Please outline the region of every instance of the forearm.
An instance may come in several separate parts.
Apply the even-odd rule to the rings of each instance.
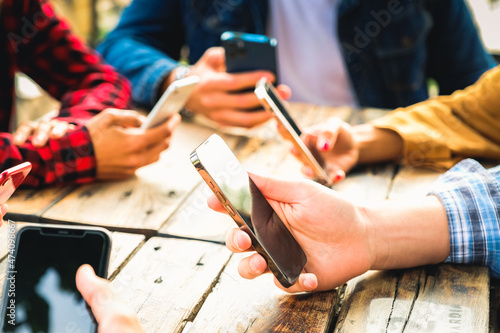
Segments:
[[[388,129],[383,129],[377,128],[370,124],[364,124],[353,127],[355,139],[358,143],[359,147],[359,155],[358,164],[365,164],[389,161],[395,161],[399,159],[403,152],[403,140],[396,132]]]
[[[168,56],[164,53],[150,45],[144,42],[127,37],[115,37],[107,40],[101,45],[98,48],[107,62],[114,66],[117,70],[131,81],[133,89],[132,95],[134,102],[148,107],[152,106],[156,102],[164,87],[163,85],[165,80],[174,68],[178,67],[178,62]]]
[[[36,148],[29,141],[19,146],[12,144],[12,135],[5,133],[1,133],[0,136],[1,149],[3,153],[0,157],[0,164],[1,170],[5,169],[26,161],[31,162],[33,168],[23,183],[23,186],[30,187],[42,187],[55,184],[64,185],[78,183],[86,183],[95,180],[96,170],[96,163],[93,146],[88,132],[85,128],[81,127],[72,131],[61,138],[48,140],[47,144],[43,147]]]
[[[449,230],[446,213],[440,201],[434,196],[430,196],[417,201],[401,202],[394,202],[388,201],[373,207],[364,208],[368,223],[367,229],[372,257],[372,264],[371,269],[389,269],[413,267],[428,264],[434,264],[442,262],[448,257],[450,250]]]

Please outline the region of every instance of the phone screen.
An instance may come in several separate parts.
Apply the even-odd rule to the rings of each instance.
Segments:
[[[110,243],[107,235],[99,231],[78,230],[59,228],[27,227],[20,230],[16,236],[15,263],[13,268],[9,262],[4,291],[2,307],[2,332],[17,332],[21,333],[38,332],[96,332],[97,327],[90,309],[76,287],[75,276],[78,269],[81,265],[86,263],[92,266],[98,275],[102,276],[106,275]]]
[[[229,148],[220,137],[213,135],[196,150],[196,155],[204,169],[222,192],[227,201],[223,197],[216,193],[217,197],[226,208],[232,217],[240,217],[251,232],[256,240],[274,263],[286,280],[285,282],[277,276],[281,283],[287,286],[292,285],[298,277],[305,265],[307,260],[305,253],[257,187]]]
[[[268,94],[276,106],[277,107],[278,107],[282,114],[299,137],[303,134],[302,133],[298,126],[290,115],[286,108],[279,97],[278,97],[277,93],[273,87],[269,84],[265,84],[265,87]]]

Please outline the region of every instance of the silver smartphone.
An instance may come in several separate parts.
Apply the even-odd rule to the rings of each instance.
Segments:
[[[227,145],[218,135],[213,134],[190,154],[191,162],[204,180],[239,227],[243,228],[250,235],[254,249],[265,258],[271,271],[284,287],[290,287],[296,282],[307,261],[306,255],[298,243],[252,180],[248,174]]]
[[[266,110],[275,114],[277,120],[287,131],[290,135],[293,145],[295,146],[302,158],[313,171],[318,179],[318,181],[324,184],[329,184],[329,177],[318,158],[315,157],[305,144],[300,137],[302,133],[300,129],[291,116],[287,109],[287,103],[283,100],[281,98],[272,85],[268,82],[266,78],[262,78],[257,84],[255,90],[256,95]]]
[[[185,105],[193,90],[200,80],[200,78],[196,76],[191,76],[175,81],[169,86],[155,105],[142,125],[143,130],[155,127],[166,121],[171,115],[180,111]]]

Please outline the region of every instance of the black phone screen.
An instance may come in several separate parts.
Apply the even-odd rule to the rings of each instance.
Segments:
[[[265,86],[266,90],[266,91],[274,103],[288,122],[295,132],[299,138],[302,134],[302,132],[289,113],[274,89],[271,85],[267,83]]]
[[[196,150],[199,160],[205,170],[216,183],[232,206],[251,232],[256,240],[288,281],[291,285],[302,271],[307,260],[305,253],[287,228],[260,191],[231,151],[220,137],[212,136],[201,146]]]
[[[96,332],[97,327],[90,309],[76,287],[75,276],[78,269],[81,265],[86,263],[91,265],[99,276],[106,275],[110,243],[107,235],[101,231],[78,230],[59,228],[29,227],[20,230],[16,236],[15,263],[13,268],[9,263],[2,302],[2,332],[16,332],[20,333],[41,332]]]

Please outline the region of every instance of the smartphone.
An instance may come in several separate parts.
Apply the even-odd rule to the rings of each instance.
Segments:
[[[300,129],[287,110],[287,104],[279,95],[272,85],[263,77],[257,84],[255,90],[256,95],[265,109],[275,114],[277,120],[289,134],[293,144],[301,156],[301,160],[306,162],[309,167],[313,170],[319,182],[325,184],[329,184],[329,178],[327,173],[324,169],[319,155],[315,157],[305,144],[300,137],[302,133]]]
[[[269,268],[284,287],[290,287],[295,283],[307,262],[307,258],[305,253],[263,195],[254,183],[251,178],[226,144],[218,135],[214,134],[205,141],[191,153],[190,157],[193,165],[239,227],[243,227],[250,235],[254,249],[266,259]]]
[[[277,77],[276,52],[277,40],[263,35],[226,31],[221,36],[221,43],[225,50],[226,60],[226,72],[233,73],[260,70],[266,70],[272,72]]]
[[[171,84],[168,87],[162,95],[149,114],[142,126],[143,129],[149,129],[157,126],[165,122],[171,115],[180,111],[185,105],[195,87],[200,82],[200,78],[196,76],[191,76],[175,81]]]
[[[110,233],[101,228],[39,225],[30,225],[19,229],[15,236],[15,246],[8,256],[7,275],[3,292],[1,314],[1,332],[47,332],[51,333],[68,332],[97,333],[97,325],[90,309],[77,289],[75,279],[78,268],[83,264],[88,264],[92,266],[98,276],[106,278],[111,245]]]
[[[18,165],[8,169],[4,171],[0,174],[0,204],[5,204],[7,201],[24,180],[30,171],[32,167],[31,163],[25,162]]]

